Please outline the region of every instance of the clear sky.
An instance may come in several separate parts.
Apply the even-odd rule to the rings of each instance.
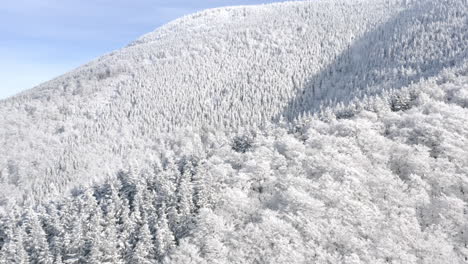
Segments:
[[[97,57],[111,51],[122,47],[144,34],[178,17],[204,9],[213,7],[281,2],[277,0],[149,0],[4,0],[0,5],[0,99],[13,95],[23,90],[31,88],[45,81],[49,80]]]

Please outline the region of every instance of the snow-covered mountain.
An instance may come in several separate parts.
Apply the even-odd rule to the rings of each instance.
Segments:
[[[102,57],[72,72],[15,97],[0,102],[0,145],[3,150],[0,154],[1,187],[4,198],[17,194],[38,197],[51,193],[60,193],[76,183],[88,183],[132,162],[145,159],[153,150],[160,133],[188,126],[196,128],[207,126],[236,129],[242,126],[258,127],[281,118],[293,119],[311,111],[328,102],[346,102],[349,98],[379,93],[388,89],[397,89],[434,75],[445,68],[457,65],[466,58],[468,40],[466,3],[462,1],[425,1],[406,4],[399,1],[325,1],[291,2],[260,6],[236,7],[209,10],[179,19],[141,38],[125,48]]]
[[[72,72],[12,98],[0,102],[0,200],[6,211],[0,222],[0,263],[32,262],[45,263],[258,263],[463,263],[468,257],[468,223],[466,213],[468,178],[468,6],[467,0],[447,0],[387,1],[381,0],[319,1],[212,9],[179,19],[142,37],[125,48],[102,57]]]

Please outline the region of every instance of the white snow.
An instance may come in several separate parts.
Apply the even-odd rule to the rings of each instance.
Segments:
[[[63,76],[0,103],[0,205],[6,208],[18,202],[29,205],[55,197],[67,205],[81,202],[80,193],[68,201],[68,191],[78,186],[100,185],[107,177],[112,183],[118,171],[137,167],[146,178],[171,177],[148,174],[155,165],[194,159],[208,176],[213,193],[212,204],[201,210],[192,210],[195,225],[189,234],[175,234],[179,247],[158,253],[171,258],[172,263],[185,263],[190,259],[203,263],[244,263],[256,260],[260,263],[462,263],[467,257],[466,195],[468,168],[468,61],[468,5],[466,0],[440,0],[395,1],[381,0],[331,1],[319,0],[206,10],[174,21],[144,36],[122,49],[106,55]]]

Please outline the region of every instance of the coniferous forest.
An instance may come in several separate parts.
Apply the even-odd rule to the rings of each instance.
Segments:
[[[468,2],[464,0],[390,0],[321,0],[289,2],[259,6],[211,9],[178,19],[144,36],[122,49],[108,54],[50,82],[0,102],[0,263],[386,263],[466,263],[468,255]]]

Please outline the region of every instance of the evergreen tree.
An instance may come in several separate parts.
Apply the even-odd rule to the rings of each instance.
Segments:
[[[8,240],[8,241],[4,243],[2,248],[0,251],[0,264],[8,264],[13,263],[24,264],[31,263],[27,252],[24,246],[24,238],[27,236],[24,231],[21,227],[17,227],[11,234],[12,235]]]
[[[51,254],[49,250],[49,246],[46,238],[46,234],[38,217],[35,212],[29,208],[26,221],[24,225],[26,229],[28,236],[27,245],[27,249],[31,263],[46,264],[52,263],[53,259]]]
[[[134,248],[132,258],[132,263],[151,264],[156,262],[155,257],[152,240],[151,234],[148,225],[145,221],[139,230],[138,239]]]
[[[167,220],[167,216],[165,210],[165,204],[160,206],[158,222],[156,226],[155,243],[156,243],[155,248],[156,254],[160,260],[164,258],[168,252],[170,252],[175,246],[175,240],[174,235],[170,229]]]
[[[191,223],[192,217],[192,212],[194,211],[193,196],[192,180],[193,168],[191,161],[184,166],[184,173],[181,175],[177,192],[177,196],[178,204],[177,202],[178,212],[178,217],[179,223],[177,227],[176,238],[185,236]]]
[[[197,212],[202,208],[206,208],[210,207],[210,201],[212,198],[212,188],[211,184],[208,179],[209,179],[209,175],[203,165],[197,167],[196,173],[193,176],[194,197],[193,197],[195,208]]]
[[[70,264],[79,262],[82,256],[84,256],[84,250],[85,246],[84,243],[84,239],[82,227],[82,221],[81,216],[75,215],[74,220],[70,223],[71,225],[66,233],[64,237],[64,251],[62,259],[64,263]]]
[[[117,208],[121,208],[122,204],[115,188],[112,184],[111,186],[110,184],[109,195],[105,200],[106,206],[105,214],[103,217],[103,237],[104,241],[101,243],[102,257],[102,263],[118,263],[116,264],[123,263],[121,257],[121,253],[123,249],[123,246],[120,241],[118,235],[118,223],[119,213]]]
[[[84,252],[83,259],[85,263],[101,263],[103,258],[104,258],[101,249],[102,244],[105,243],[103,236],[102,238],[103,230],[101,223],[101,209],[96,209],[89,218],[86,223],[83,223],[86,228],[84,238]]]
[[[63,254],[64,247],[64,243],[63,239],[65,234],[64,224],[64,220],[59,217],[59,212],[54,204],[48,208],[47,213],[44,218],[45,226],[44,228],[47,235],[50,247],[50,252],[52,256],[55,256],[55,259]],[[54,264],[58,262],[58,260],[54,260]]]

